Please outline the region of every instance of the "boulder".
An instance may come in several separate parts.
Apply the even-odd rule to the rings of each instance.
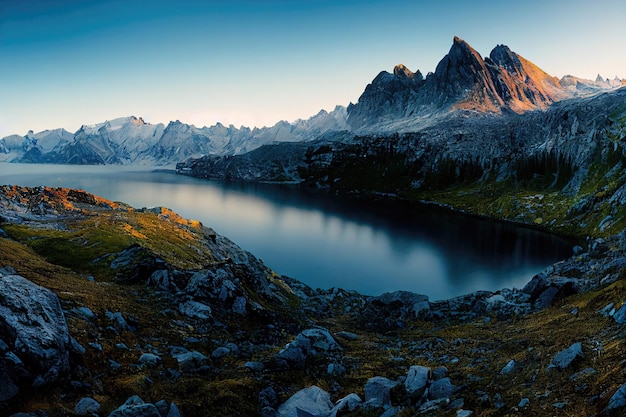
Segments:
[[[517,362],[515,360],[511,360],[501,369],[500,373],[501,375],[505,375],[509,374],[514,371],[517,366]]]
[[[613,394],[609,401],[609,403],[602,413],[605,415],[618,415],[617,413],[624,410],[626,407],[626,382]]]
[[[298,334],[294,340],[286,345],[276,356],[277,359],[286,361],[288,365],[299,368],[303,367],[308,355],[330,354],[338,352],[342,350],[341,346],[337,343],[328,330],[321,328],[312,328],[305,330]]]
[[[278,411],[278,416],[287,417],[318,416],[325,416],[330,415],[333,405],[330,399],[330,394],[317,386],[311,386],[297,392],[284,403],[279,406]]]
[[[351,393],[346,396],[338,401],[332,411],[332,415],[336,415],[342,412],[340,415],[346,412],[351,412],[356,410],[364,401],[355,393]]]
[[[406,391],[410,396],[415,397],[421,397],[425,392],[430,378],[431,370],[429,367],[415,365],[410,367],[407,377],[404,383]]]
[[[119,407],[111,413],[110,413],[108,417],[162,417],[157,408],[154,404],[146,403],[138,396],[134,395],[127,400],[123,405]]]
[[[14,274],[8,269],[2,269],[0,273],[0,411],[23,389],[30,389],[58,382],[70,369],[70,357],[72,342],[67,325],[58,297],[51,291],[35,284],[20,276]]]
[[[181,351],[176,351],[172,352],[171,356],[178,362],[179,368],[183,372],[196,372],[201,370],[208,365],[209,360],[206,356],[201,353],[196,351],[191,351],[183,350]]]
[[[161,360],[161,358],[157,355],[150,353],[143,353],[140,357],[138,361],[140,364],[148,366],[156,366]]]
[[[179,305],[179,309],[180,313],[192,318],[199,319],[210,319],[212,316],[212,312],[211,308],[207,305],[199,302],[190,300],[182,303]]]
[[[385,377],[377,376],[369,379],[366,383],[364,391],[365,395],[365,402],[372,407],[383,407],[391,405],[391,389],[398,385],[398,381],[393,381]]]
[[[453,394],[456,388],[451,382],[450,378],[447,377],[433,382],[430,386],[428,392],[428,398],[431,400],[437,400],[441,399],[450,398]]]
[[[582,343],[577,342],[566,349],[557,353],[550,364],[546,369],[564,369],[570,366],[577,360],[584,357],[582,349]]]
[[[614,313],[613,318],[617,324],[625,324],[626,322],[626,301],[619,310],[618,310]]]
[[[98,415],[101,407],[100,403],[94,399],[89,397],[84,397],[77,403],[74,409],[74,413],[80,416],[87,416]]]

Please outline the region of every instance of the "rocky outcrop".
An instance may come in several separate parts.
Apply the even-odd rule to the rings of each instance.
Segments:
[[[28,393],[33,389],[57,383],[67,376],[70,370],[70,357],[72,352],[77,353],[81,349],[75,340],[70,336],[66,321],[58,298],[53,292],[37,285],[18,275],[8,267],[0,270],[0,353],[0,410],[4,409],[13,400]]]

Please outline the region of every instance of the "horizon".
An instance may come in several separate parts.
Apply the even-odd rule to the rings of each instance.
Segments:
[[[626,77],[626,56],[618,52],[626,33],[623,23],[626,13],[618,1],[606,0],[589,8],[583,1],[541,3],[533,0],[521,7],[482,0],[469,5],[459,0],[436,4],[408,5],[399,1],[333,2],[324,0],[311,4],[307,2],[274,0],[260,4],[248,0],[203,2],[196,0],[146,2],[139,0],[130,3],[119,0],[86,4],[77,0],[64,0],[51,5],[44,2],[12,3],[0,1],[0,59],[6,63],[0,70],[5,85],[0,108],[0,137],[62,128],[74,133],[82,126],[134,115],[153,125],[177,120],[200,127],[214,125],[260,127],[309,118],[321,111],[357,102],[361,93],[380,71],[391,72],[397,63],[427,75],[448,52],[454,36],[460,36],[484,57],[498,44],[503,44],[557,78],[569,75],[594,80],[598,74],[609,79]],[[531,21],[534,30],[525,29]]]

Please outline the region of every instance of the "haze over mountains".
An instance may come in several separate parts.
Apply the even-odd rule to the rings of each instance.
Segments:
[[[424,77],[420,71],[413,72],[403,65],[397,65],[391,73],[383,71],[368,85],[356,104],[351,104],[346,108],[338,105],[332,112],[321,111],[311,118],[290,123],[282,121],[271,127],[256,128],[225,126],[219,123],[213,126],[200,128],[177,121],[171,122],[167,125],[146,123],[141,117],[124,117],[89,126],[85,125],[73,134],[61,128],[35,133],[31,131],[24,136],[13,135],[0,139],[0,161],[13,162],[85,164],[123,164],[168,165],[194,157],[205,155],[236,155],[245,153],[270,143],[312,141],[329,132],[375,133],[416,131],[440,122],[453,114],[465,114],[475,116],[526,112],[545,109],[553,103],[566,99],[587,96],[626,85],[626,81],[616,78],[612,80],[598,76],[596,80],[587,80],[568,75],[559,80],[549,75],[534,64],[503,45],[497,45],[485,59],[464,40],[454,36],[452,48],[438,64],[435,71]]]

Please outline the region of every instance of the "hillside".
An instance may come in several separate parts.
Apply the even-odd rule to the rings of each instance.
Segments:
[[[37,415],[168,416],[239,415],[294,416],[304,410],[311,415],[380,415],[393,409],[400,415],[508,415],[521,412],[539,416],[617,415],[624,410],[626,373],[623,362],[626,285],[622,268],[626,260],[624,234],[591,242],[588,249],[578,248],[573,258],[558,263],[535,277],[524,289],[477,293],[433,303],[424,296],[401,292],[370,297],[338,289],[316,291],[289,277],[279,277],[252,255],[206,227],[163,208],[139,210],[73,189],[0,187],[0,265],[0,315],[1,360],[0,409],[5,416],[19,410]]]

